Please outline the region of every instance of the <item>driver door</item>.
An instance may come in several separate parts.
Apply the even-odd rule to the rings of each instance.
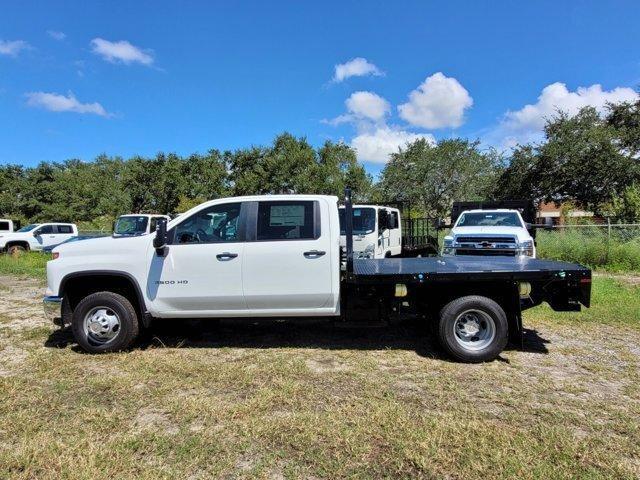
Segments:
[[[34,236],[40,248],[50,247],[58,244],[57,237],[54,225],[45,225],[40,227],[34,232]]]
[[[242,262],[245,245],[246,204],[239,202],[229,202],[207,207],[191,215],[168,232],[169,243],[164,257],[153,254],[147,288],[148,296],[161,316],[197,317],[241,315],[246,309],[242,283]]]

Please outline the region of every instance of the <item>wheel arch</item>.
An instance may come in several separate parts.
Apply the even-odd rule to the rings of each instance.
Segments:
[[[15,240],[11,241],[11,240],[6,243],[5,248],[8,251],[10,247],[15,246],[20,246],[24,247],[27,251],[31,251],[31,247],[28,241],[24,240]]]
[[[115,293],[119,293],[129,299],[136,310],[140,321],[145,327],[149,325],[150,321],[142,291],[138,282],[132,274],[122,271],[100,270],[92,270],[90,271],[74,272],[67,275],[60,281],[59,296],[64,297],[69,307],[72,311],[82,298],[92,293],[100,291],[111,291]]]

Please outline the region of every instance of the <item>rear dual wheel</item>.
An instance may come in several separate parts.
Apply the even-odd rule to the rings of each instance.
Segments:
[[[476,363],[494,360],[506,346],[508,339],[508,324],[506,314],[499,304],[487,297],[471,295],[459,298],[452,301],[445,305],[440,312],[438,328],[438,336],[440,343],[446,352],[459,361],[470,363]]]

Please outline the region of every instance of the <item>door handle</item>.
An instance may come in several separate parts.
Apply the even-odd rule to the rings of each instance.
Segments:
[[[304,252],[303,255],[308,258],[315,258],[320,257],[326,254],[326,251],[312,250],[310,251]]]
[[[237,255],[239,254],[227,252],[223,252],[223,253],[218,254],[217,253],[216,258],[221,261],[225,261],[233,259],[239,256]]]

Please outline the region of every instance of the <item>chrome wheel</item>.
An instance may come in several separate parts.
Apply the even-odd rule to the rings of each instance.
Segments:
[[[454,323],[454,333],[457,343],[466,350],[473,351],[481,350],[489,346],[494,340],[496,333],[496,327],[493,318],[488,314],[480,310],[473,309],[462,312],[456,319]]]
[[[120,331],[120,319],[113,309],[105,307],[95,307],[86,314],[84,320],[84,331],[87,339],[93,343],[100,344],[106,344],[114,340],[118,335]]]

